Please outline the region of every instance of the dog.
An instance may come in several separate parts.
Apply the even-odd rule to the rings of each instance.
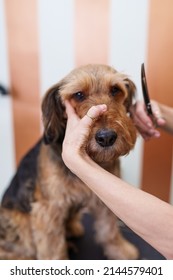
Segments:
[[[69,100],[79,117],[83,117],[91,106],[104,103],[108,109],[102,116],[93,122],[90,132],[85,144],[86,151],[93,160],[111,173],[120,176],[119,158],[129,153],[134,147],[137,135],[135,127],[129,115],[129,109],[132,103],[136,89],[135,84],[125,75],[106,65],[91,64],[74,69],[63,79],[48,90],[42,102],[43,136],[38,142],[26,155],[22,160],[14,177],[3,197],[0,210],[0,259],[68,259],[68,236],[78,237],[85,233],[81,222],[82,212],[87,208],[95,218],[95,239],[103,248],[105,256],[109,259],[137,259],[139,254],[138,249],[123,237],[118,226],[117,218],[91,190],[65,166],[61,157],[62,145],[65,133],[67,118],[63,104],[65,100]]]

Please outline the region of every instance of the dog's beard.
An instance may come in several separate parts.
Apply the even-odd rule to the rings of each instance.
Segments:
[[[99,129],[103,129],[100,127],[96,126],[92,128],[90,134],[88,138],[84,144],[86,148],[88,154],[95,162],[100,163],[105,163],[110,164],[117,159],[122,156],[128,155],[129,153],[133,148],[135,144],[137,135],[135,126],[133,125],[132,120],[128,118],[130,117],[125,116],[123,120],[123,118],[116,119],[113,121],[109,119],[105,119],[108,123],[107,127],[112,130],[115,131],[116,135],[116,139],[114,143],[113,144],[109,146],[103,147],[97,143],[95,135]],[[113,122],[113,126],[110,125],[111,122]]]
[[[126,139],[121,138],[116,140],[115,144],[109,147],[102,147],[93,139],[88,142],[86,148],[86,150],[88,154],[95,162],[100,163],[110,163],[115,160],[121,156],[127,155],[133,147],[134,145],[134,143],[128,143],[124,140]]]

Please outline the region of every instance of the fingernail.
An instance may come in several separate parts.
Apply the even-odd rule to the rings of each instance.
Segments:
[[[152,123],[148,122],[147,125],[150,129],[152,127]]]
[[[107,110],[107,105],[105,104],[101,104],[101,107],[103,111]]]
[[[158,110],[154,110],[156,111],[154,112],[157,117],[161,116],[160,115],[160,112]]]
[[[160,137],[160,132],[156,131],[158,132],[155,132],[154,136],[157,138]]]

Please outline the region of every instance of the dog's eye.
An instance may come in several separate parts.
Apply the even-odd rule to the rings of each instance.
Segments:
[[[116,96],[120,91],[120,88],[116,86],[112,86],[111,89],[111,94],[112,96]]]
[[[85,98],[85,96],[83,92],[79,91],[80,92],[76,92],[73,96],[76,101],[82,102]]]

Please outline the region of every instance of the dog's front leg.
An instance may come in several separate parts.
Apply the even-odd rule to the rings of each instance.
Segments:
[[[137,248],[123,237],[118,226],[117,219],[117,218],[100,200],[96,198],[94,205],[92,208],[95,218],[95,219],[96,241],[102,245],[104,252],[108,259],[137,259],[139,254]]]
[[[36,248],[36,253],[37,259],[58,259],[56,260],[68,259],[66,239],[65,238],[65,232],[64,219],[63,212],[57,204],[57,202],[52,203],[52,201],[42,201],[37,202],[33,203],[32,210],[32,221],[31,219],[33,237]]]

